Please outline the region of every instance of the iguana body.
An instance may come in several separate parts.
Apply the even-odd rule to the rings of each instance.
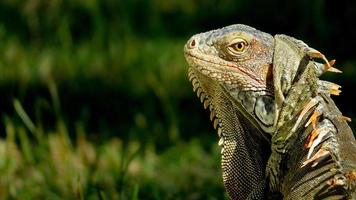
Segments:
[[[185,47],[186,58],[191,67],[188,72],[194,88],[205,107],[209,107],[214,125],[218,132],[220,139],[219,143],[222,147],[222,167],[224,184],[231,199],[276,199],[279,194],[285,199],[308,199],[329,197],[336,199],[355,198],[356,172],[356,144],[354,136],[345,119],[330,98],[330,94],[339,94],[338,85],[317,79],[324,71],[337,71],[332,65],[322,54],[296,39],[283,35],[272,36],[245,25],[233,25],[224,28],[196,35],[191,38]]]

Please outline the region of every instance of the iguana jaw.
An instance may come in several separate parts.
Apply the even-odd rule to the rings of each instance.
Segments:
[[[200,71],[193,67],[191,67],[188,74],[189,78],[192,83],[194,92],[196,92],[198,97],[203,104],[205,109],[209,108],[211,114],[210,118],[213,122],[214,128],[218,130],[219,137],[221,137],[220,130],[219,129],[221,125],[219,121],[220,116],[224,113],[217,113],[214,107],[217,107],[211,99],[214,94],[211,94],[211,91],[207,91],[206,87],[210,87],[201,82],[210,82],[214,81],[207,76],[201,73]],[[270,140],[268,134],[265,134],[265,130],[261,127],[258,121],[251,116],[241,104],[241,103],[231,96],[229,92],[224,87],[220,85],[219,90],[232,102],[233,106],[236,110],[236,112],[240,113],[250,122],[252,126],[254,126],[263,137],[269,142]],[[218,81],[215,85],[219,85]]]

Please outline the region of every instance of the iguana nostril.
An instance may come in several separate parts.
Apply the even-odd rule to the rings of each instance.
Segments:
[[[197,43],[196,39],[191,39],[188,44],[188,48],[192,49],[193,47],[194,49]]]

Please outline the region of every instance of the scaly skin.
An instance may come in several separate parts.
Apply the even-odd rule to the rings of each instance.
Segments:
[[[205,108],[209,107],[214,125],[218,132],[220,139],[219,143],[222,147],[222,167],[224,184],[229,195],[232,199],[277,199],[279,194],[285,199],[308,199],[329,197],[336,199],[355,198],[356,160],[356,143],[351,130],[330,97],[330,94],[339,94],[339,87],[335,84],[319,80],[318,76],[327,71],[339,72],[333,66],[333,61],[329,62],[321,53],[309,47],[301,41],[284,35],[273,36],[244,25],[233,25],[224,28],[195,35],[187,43],[185,47],[185,56],[190,66],[189,77]],[[315,58],[322,62],[314,62]]]

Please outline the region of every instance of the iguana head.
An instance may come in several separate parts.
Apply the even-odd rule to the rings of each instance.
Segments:
[[[257,30],[249,26],[237,24],[225,27],[221,29],[211,31],[195,35],[186,43],[184,50],[186,59],[191,67],[213,81],[217,81],[230,95],[235,102],[239,105],[246,117],[251,118],[264,130],[268,132],[269,127],[273,126],[274,118],[273,77],[272,79],[272,66],[274,47],[274,38],[269,34]]]

